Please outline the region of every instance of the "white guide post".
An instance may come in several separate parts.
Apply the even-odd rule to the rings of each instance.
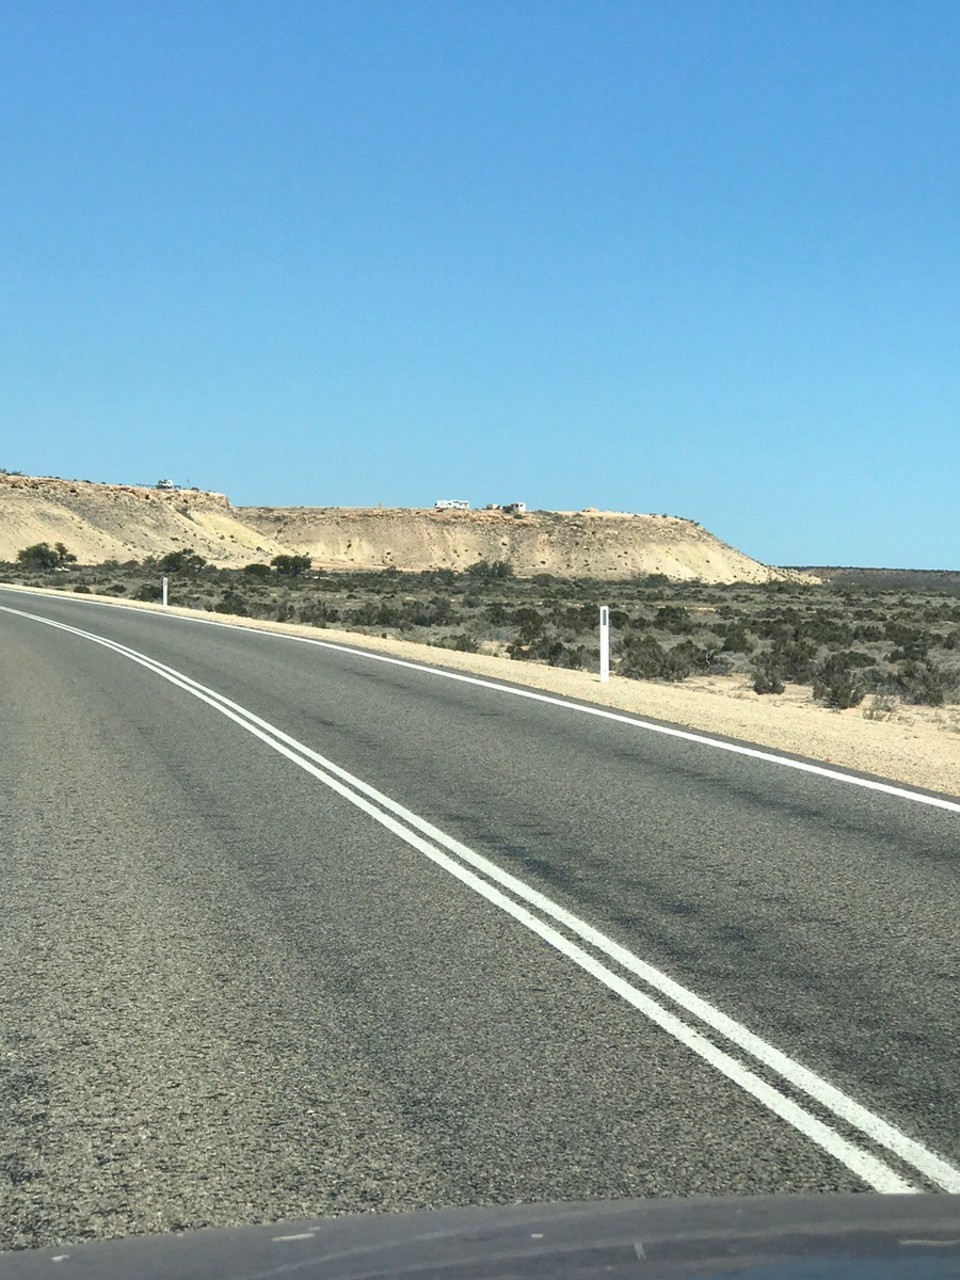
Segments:
[[[164,575],[162,578],[162,604],[165,608],[168,604],[168,578]]]
[[[610,657],[610,639],[609,606],[600,606],[599,636],[600,649],[599,664],[599,674],[600,682],[605,683],[609,681]]]

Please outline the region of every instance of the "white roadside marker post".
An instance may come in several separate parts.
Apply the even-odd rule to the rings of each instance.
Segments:
[[[610,642],[609,611],[609,606],[600,606],[599,638],[600,644],[599,673],[600,683],[606,683],[609,679]]]
[[[167,608],[168,602],[168,578],[164,575],[162,578],[162,605]]]

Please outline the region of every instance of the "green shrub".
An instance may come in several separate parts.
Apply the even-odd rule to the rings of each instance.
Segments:
[[[368,601],[350,614],[348,623],[352,626],[372,626],[377,625],[379,610],[378,606],[372,601]]]
[[[58,542],[52,547],[46,542],[41,542],[19,550],[17,554],[17,562],[29,569],[36,570],[48,570],[71,563],[76,563],[77,557],[70,552],[63,542]]]
[[[235,591],[229,590],[223,596],[214,606],[214,611],[224,614],[228,614],[241,617],[250,617],[246,603],[243,597]]]
[[[49,570],[58,566],[60,562],[56,551],[46,541],[21,549],[17,554],[17,562],[29,570]]]
[[[462,631],[430,642],[437,646],[461,652],[475,653],[479,651],[479,643],[472,636]]]
[[[490,562],[483,559],[467,567],[465,571],[470,578],[485,582],[495,582],[514,577],[513,567],[506,561],[500,561]]]
[[[890,660],[895,662],[905,660],[925,659],[934,639],[928,633],[896,621],[892,621],[886,624],[885,638],[895,646],[890,655]]]
[[[664,651],[659,642],[649,634],[628,633],[623,640],[623,649],[618,668],[619,674],[629,678],[640,679],[658,679],[663,669]]]
[[[205,558],[194,552],[191,548],[170,551],[160,559],[158,567],[163,573],[184,572],[195,572],[204,567],[207,562]]]
[[[304,555],[292,555],[282,554],[274,557],[270,562],[280,576],[291,577],[299,577],[311,567],[311,557]]]
[[[523,646],[531,644],[543,635],[545,631],[545,622],[539,611],[534,608],[524,606],[514,611],[512,619],[513,624],[518,627],[517,643]]]
[[[850,651],[845,651],[840,655],[845,661],[848,666],[861,669],[875,666],[877,661],[875,657],[863,651],[852,650]]]
[[[723,636],[723,642],[721,646],[721,652],[750,654],[754,649],[755,645],[745,626],[739,622],[724,624],[715,629],[718,636]]]
[[[873,721],[890,720],[896,709],[896,699],[892,694],[883,692],[875,692],[872,697],[870,704],[864,708],[862,713],[864,718]]]
[[[655,621],[657,626],[674,634],[688,634],[693,631],[694,627],[687,609],[682,606],[664,605],[657,610]]]
[[[941,706],[956,687],[956,678],[943,668],[930,661],[907,660],[902,663],[892,678],[893,687],[900,693],[904,701],[916,705]]]
[[[814,679],[817,646],[814,641],[796,633],[793,637],[775,640],[772,650],[776,657],[781,677],[794,683],[807,684]]]
[[[707,670],[709,664],[707,654],[688,639],[668,649],[647,633],[628,633],[624,638],[622,653],[618,669],[619,673],[629,678],[663,680],[673,682],[682,681],[695,672]]]
[[[544,662],[553,667],[572,669],[582,669],[584,661],[584,650],[582,646],[574,647],[566,645],[559,639],[542,636],[528,645],[517,641],[508,645],[508,653],[511,659]]]
[[[813,697],[827,706],[836,709],[844,709],[860,705],[865,695],[865,687],[860,675],[851,668],[844,653],[838,653],[830,655],[818,664],[814,674],[813,687]]]
[[[754,691],[759,694],[781,694],[784,690],[784,681],[778,655],[771,651],[765,651],[755,657],[750,668]]]

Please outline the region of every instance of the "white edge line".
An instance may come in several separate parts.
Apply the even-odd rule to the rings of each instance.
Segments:
[[[765,750],[662,724],[549,694],[505,684],[492,680],[343,644],[215,620],[165,612],[160,609],[141,610],[122,603],[74,599],[63,593],[31,588],[12,588],[74,604],[126,610],[141,615],[145,613],[171,620],[224,628],[297,642],[409,669],[614,721],[652,732],[788,768],[949,811],[960,813],[960,801],[927,794],[894,784],[851,774],[828,766],[795,759]]]
[[[715,1026],[720,1021],[746,1040],[763,1047],[789,1068],[788,1081],[802,1088],[801,1075],[819,1084],[870,1122],[869,1128],[859,1125],[867,1135],[887,1147],[886,1133],[901,1141],[906,1150],[891,1149],[948,1190],[960,1190],[960,1173],[929,1151],[702,1000],[544,897],[375,790],[252,713],[179,672],[114,641],[53,620],[21,613],[25,617],[74,634],[114,651],[191,694],[243,728],[355,806],[520,923],[618,995],[733,1082],[841,1162],[880,1193],[915,1193],[918,1189],[895,1173],[888,1165],[853,1144],[771,1086],[688,1025],[514,901],[362,797],[326,770],[332,768],[352,783],[457,848],[498,879],[544,907],[559,920],[574,922],[613,951],[633,962],[627,965],[641,976],[651,973],[712,1015],[704,1020]],[[310,762],[309,756],[324,762],[325,770]]]

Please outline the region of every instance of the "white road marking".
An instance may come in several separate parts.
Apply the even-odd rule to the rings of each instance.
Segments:
[[[286,1235],[275,1236],[271,1238],[271,1242],[284,1242],[311,1239],[315,1239],[315,1231],[306,1232]]]
[[[663,735],[774,764],[918,803],[960,813],[960,801],[926,794],[909,788],[851,774],[828,766],[791,758],[775,752],[731,742],[705,734],[648,721],[641,718],[556,696],[426,664],[310,637],[291,635],[205,618],[196,618],[163,612],[164,619],[230,629],[310,645],[439,677],[559,707],[574,712],[614,721]],[[124,610],[140,614],[154,611],[135,609],[125,604],[72,599],[59,592],[49,592],[34,588],[11,588],[77,604]]]
[[[960,1192],[960,1170],[696,995],[551,900],[364,782],[245,708],[178,671],[118,642],[44,617],[0,606],[0,610],[67,632],[106,647],[191,694],[237,724],[347,800],[552,946],[825,1150],[880,1192],[912,1192],[918,1190],[888,1165],[852,1143],[777,1090],[687,1024],[490,883],[494,881],[570,930],[780,1075],[786,1081],[949,1192]],[[482,879],[462,864],[466,862],[489,878]],[[457,855],[459,862],[442,852],[437,844]]]

